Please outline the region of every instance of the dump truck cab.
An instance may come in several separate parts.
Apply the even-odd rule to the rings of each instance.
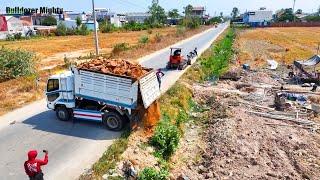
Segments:
[[[47,82],[46,92],[47,102],[47,106],[49,109],[56,110],[57,108],[61,106],[65,106],[67,108],[74,108],[75,106],[74,93],[74,76],[72,72],[68,71],[57,75],[54,75],[49,78]]]

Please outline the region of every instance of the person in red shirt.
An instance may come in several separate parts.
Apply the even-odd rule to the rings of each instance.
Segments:
[[[43,174],[41,168],[42,165],[46,165],[48,162],[48,152],[47,150],[43,150],[43,151],[45,154],[44,160],[42,160],[36,159],[37,155],[37,151],[35,150],[30,150],[28,153],[28,159],[29,160],[25,161],[24,166],[26,174],[29,176],[30,180],[43,180]]]

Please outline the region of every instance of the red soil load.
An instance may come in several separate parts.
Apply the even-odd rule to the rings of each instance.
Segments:
[[[126,60],[112,59],[108,59],[100,57],[98,59],[94,59],[80,64],[77,67],[80,69],[94,71],[104,73],[109,73],[123,76],[127,76],[133,78],[133,79],[137,79],[148,73],[149,69],[145,68],[138,64],[130,62]]]

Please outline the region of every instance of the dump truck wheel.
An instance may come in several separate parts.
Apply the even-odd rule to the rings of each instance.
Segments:
[[[183,70],[184,68],[183,69],[184,65],[179,65],[178,68],[178,70]]]
[[[103,118],[103,123],[107,129],[114,131],[120,131],[122,130],[124,126],[125,120],[122,116],[115,112],[109,112],[105,113],[105,114]]]
[[[71,114],[69,110],[65,107],[64,106],[60,106],[56,108],[56,115],[58,119],[62,121],[66,121],[70,120]]]

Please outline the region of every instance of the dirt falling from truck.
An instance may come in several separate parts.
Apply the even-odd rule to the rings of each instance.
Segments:
[[[149,108],[145,110],[145,112],[142,120],[144,128],[147,132],[152,132],[153,128],[158,122],[160,119],[161,114],[160,111],[160,105],[158,101],[156,101],[152,104],[151,104]]]

